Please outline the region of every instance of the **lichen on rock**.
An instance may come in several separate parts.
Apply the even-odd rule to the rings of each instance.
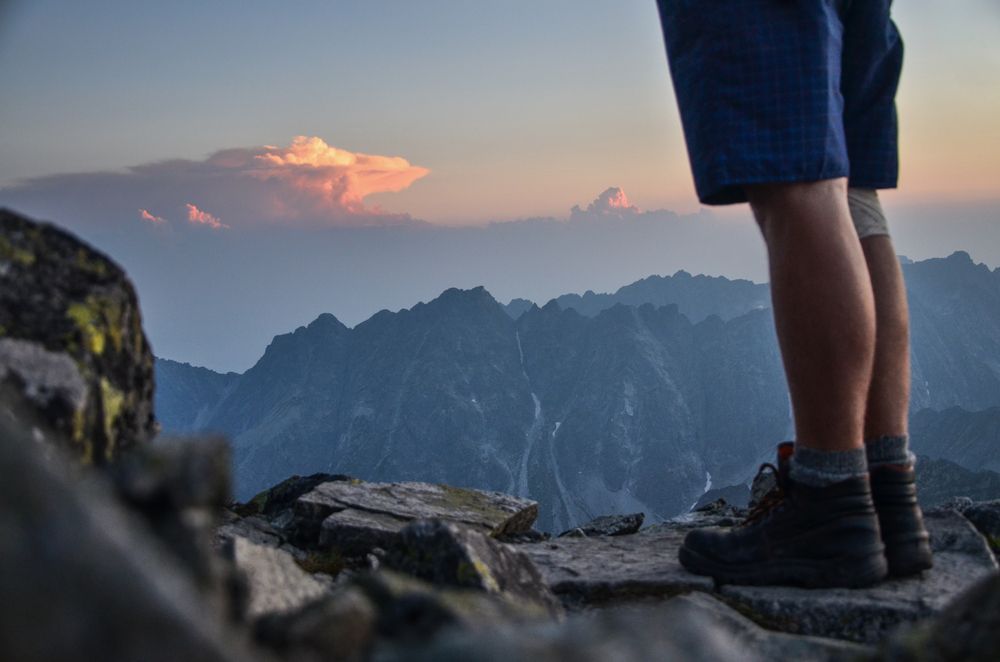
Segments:
[[[138,301],[133,286],[122,269],[108,258],[58,227],[39,223],[8,210],[0,209],[0,347],[0,382],[10,383],[2,408],[6,415],[29,423],[46,439],[66,447],[82,462],[100,465],[113,461],[120,452],[151,439],[157,430],[153,412],[153,357],[142,327]]]

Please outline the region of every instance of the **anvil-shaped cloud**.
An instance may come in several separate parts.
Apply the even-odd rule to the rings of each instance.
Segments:
[[[623,189],[619,187],[610,187],[603,192],[592,202],[584,210],[575,205],[571,210],[571,220],[588,220],[612,218],[626,218],[638,216],[641,212],[639,208],[631,204]]]
[[[28,210],[42,202],[41,209],[72,209],[76,217],[85,207],[109,222],[126,218],[135,223],[135,209],[141,209],[140,218],[152,224],[181,227],[199,224],[215,228],[272,225],[309,226],[349,226],[395,225],[414,222],[408,215],[391,213],[365,203],[365,197],[376,193],[401,191],[429,173],[429,169],[413,165],[403,158],[357,153],[331,146],[319,137],[298,136],[286,147],[265,146],[219,150],[204,160],[169,160],[131,167],[123,172],[99,172],[53,175],[30,179],[1,190],[2,197],[16,204],[22,201]],[[191,201],[197,201],[196,214],[190,210]]]

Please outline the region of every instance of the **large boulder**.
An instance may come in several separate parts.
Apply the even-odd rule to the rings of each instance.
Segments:
[[[151,439],[157,430],[153,413],[153,357],[142,327],[136,292],[122,269],[108,258],[56,226],[35,222],[6,209],[0,209],[0,382],[9,386],[0,405],[0,413],[36,430],[34,435],[68,448],[83,463],[104,464],[114,460],[121,451]]]
[[[44,461],[28,431],[0,422],[0,557],[0,659],[33,662],[72,660],[215,662],[258,659],[220,613],[209,604],[180,559],[162,546],[140,517],[121,506],[105,476],[91,472],[81,478],[63,467],[58,455]]]
[[[327,587],[302,570],[288,552],[268,546],[256,544],[245,538],[235,536],[224,549],[246,578],[248,591],[247,617],[254,619],[267,614],[294,611],[324,595]]]

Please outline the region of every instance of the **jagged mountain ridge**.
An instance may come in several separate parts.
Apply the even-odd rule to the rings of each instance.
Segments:
[[[945,258],[933,258],[917,262],[902,258],[911,317],[912,375],[911,413],[926,408],[942,409],[957,406],[975,410],[1000,405],[1000,269],[990,270],[986,265],[974,263],[967,251],[958,251]],[[656,305],[674,304],[694,322],[712,315],[728,320],[750,311],[770,307],[768,285],[721,277],[693,276],[680,270],[672,276],[650,276],[623,287],[612,293],[564,294],[554,300],[563,308],[572,308],[585,315],[592,316],[614,304],[639,305],[650,302]],[[505,308],[515,319],[531,306],[527,299],[513,299]]]
[[[243,498],[289,474],[325,470],[384,480],[423,479],[531,495],[543,503],[542,526],[556,529],[604,512],[633,508],[664,517],[684,511],[703,491],[710,472],[732,482],[761,450],[750,437],[771,441],[788,425],[784,386],[769,314],[760,311],[727,323],[715,317],[695,325],[673,307],[613,307],[590,319],[554,304],[532,309],[515,322],[482,287],[467,291],[449,290],[435,300],[398,313],[383,312],[351,330],[326,315],[292,334],[276,337],[259,362],[216,405],[203,428],[225,432],[233,438],[238,494]],[[715,398],[702,375],[721,375],[736,365],[744,366],[730,378],[731,397]],[[741,411],[754,418],[752,426],[735,418]]]
[[[588,290],[583,294],[564,294],[554,299],[561,308],[573,308],[583,315],[591,317],[616,304],[633,305],[637,306],[648,303],[655,305],[677,305],[680,312],[696,323],[714,314],[727,320],[751,311],[770,307],[769,286],[742,279],[732,279],[702,275],[693,276],[684,270],[679,270],[671,276],[652,275],[620,288],[613,293],[598,293]],[[510,315],[516,319],[528,309],[532,302],[521,298],[510,301],[505,308]]]
[[[350,330],[328,314],[293,333],[276,337],[260,361],[213,404],[204,400],[199,425],[233,437],[239,495],[243,498],[286,475],[321,470],[354,474],[370,480],[423,479],[529,495],[543,504],[542,527],[562,528],[599,513],[644,510],[653,519],[683,512],[711,485],[739,484],[788,432],[789,409],[769,311],[757,309],[726,321],[714,315],[694,324],[674,306],[613,306],[587,316],[553,301],[541,308],[531,304],[515,319],[483,289],[447,291],[434,301],[395,313],[384,311]],[[973,264],[965,253],[906,266],[913,316],[915,405],[999,404],[997,391],[986,390],[997,373],[977,357],[992,352],[989,335],[952,318],[956,311],[993,323],[1000,315],[990,296],[968,297],[964,290],[996,290],[997,273]],[[168,431],[192,423],[162,415],[184,407],[158,408]],[[943,270],[951,288],[929,287]],[[956,366],[977,366],[955,379]],[[956,335],[974,345],[955,344]]]

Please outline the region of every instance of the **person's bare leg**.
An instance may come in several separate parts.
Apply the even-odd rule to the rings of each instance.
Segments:
[[[909,328],[907,301],[902,272],[890,238],[887,234],[863,238],[861,242],[874,293],[876,320],[876,345],[872,380],[868,396],[864,427],[864,440],[873,440],[882,437],[905,437],[908,432],[908,411],[910,383]]]
[[[848,211],[845,178],[805,183],[756,185],[746,190],[767,246],[775,322],[793,405],[797,445],[824,451],[840,451],[863,447],[864,421],[875,351],[875,310],[872,286],[862,249]]]

